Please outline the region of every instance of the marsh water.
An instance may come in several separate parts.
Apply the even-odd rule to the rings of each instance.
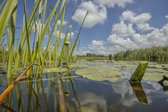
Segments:
[[[166,86],[160,85],[157,81],[161,80],[163,75],[167,74],[166,64],[150,63],[147,72],[144,77],[142,83],[137,83],[131,84],[128,80],[131,75],[136,68],[137,64],[136,62],[117,62],[113,63],[109,62],[102,62],[98,61],[94,62],[88,62],[80,62],[69,74],[69,75],[61,78],[61,82],[63,86],[64,95],[67,107],[70,112],[132,112],[168,112],[168,92]],[[5,100],[3,104],[0,109],[1,112],[10,111],[19,111],[30,112],[34,111],[51,112],[59,112],[58,93],[58,89],[57,80],[52,78],[60,73],[45,73],[41,79],[30,81],[28,80],[19,82]],[[78,74],[77,70],[85,69],[85,71],[92,69],[99,72],[104,70],[109,67],[110,68],[117,68],[117,72],[113,69],[111,72],[107,70],[109,73],[108,75],[103,75],[102,78],[96,78],[95,72],[92,71],[95,78],[95,80],[90,76]],[[6,83],[4,74],[0,74],[0,94],[6,87]],[[119,73],[117,77],[115,73]],[[105,71],[104,74],[108,74]],[[108,77],[110,76],[115,76],[115,77]],[[80,65],[82,67],[77,67]],[[115,74],[113,74],[113,70]]]

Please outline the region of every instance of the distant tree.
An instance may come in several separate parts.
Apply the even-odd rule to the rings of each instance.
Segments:
[[[109,54],[109,59],[111,62],[112,58],[112,54]]]
[[[140,49],[130,50],[124,51],[117,53],[114,55],[114,59],[118,59],[133,60],[141,60],[156,61],[168,61],[168,46],[160,47],[160,46],[158,47],[144,48],[143,50],[142,48]]]

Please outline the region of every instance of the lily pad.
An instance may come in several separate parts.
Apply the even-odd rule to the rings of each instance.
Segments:
[[[76,72],[77,74],[89,79],[93,80],[102,81],[108,80],[109,81],[115,81],[119,79],[120,79],[120,75],[119,68],[109,67],[102,67],[97,66],[93,67],[88,67],[81,69],[77,70]]]
[[[75,67],[81,67],[75,72],[79,75],[89,79],[101,81],[107,80],[110,81],[115,81],[122,78],[130,79],[130,78],[136,69],[140,62],[141,61],[115,61],[112,63],[105,62],[99,61],[89,62],[91,61],[78,61],[77,63],[72,66]],[[148,65],[149,66],[146,70],[142,79],[145,80],[155,81],[159,81],[163,76],[164,75],[168,76],[168,71],[164,69],[167,68],[168,70],[168,64],[159,64],[155,62],[149,62]]]

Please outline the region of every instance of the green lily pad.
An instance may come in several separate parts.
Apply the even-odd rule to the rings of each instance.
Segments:
[[[114,81],[118,80],[119,79],[123,78],[123,76],[127,78],[130,78],[130,73],[131,75],[133,71],[136,70],[136,69],[140,62],[141,63],[140,61],[113,61],[113,63],[108,63],[106,60],[105,62],[101,61],[96,61],[92,62],[88,61],[78,61],[77,63],[72,65],[74,67],[79,67],[82,69],[79,69],[75,72],[79,75],[89,79],[101,81],[105,80]],[[164,75],[168,76],[168,71],[164,69],[168,68],[168,64],[159,64],[155,62],[149,62],[145,72],[142,79],[145,80],[155,81],[159,81],[163,76]]]
[[[102,81],[106,80],[111,81],[115,81],[119,79],[120,79],[120,75],[119,68],[109,67],[102,67],[97,66],[93,67],[88,67],[81,69],[77,70],[76,72],[77,74],[89,79],[93,80]]]

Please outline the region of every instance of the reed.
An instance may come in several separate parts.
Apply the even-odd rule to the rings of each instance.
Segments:
[[[3,57],[6,57],[7,69],[7,78],[11,78],[12,76],[16,77],[18,73],[18,69],[21,67],[24,67],[34,63],[36,63],[40,65],[40,69],[38,66],[36,73],[38,74],[41,67],[43,71],[46,66],[53,67],[59,67],[61,66],[63,62],[62,60],[66,60],[66,63],[69,64],[69,61],[72,59],[73,53],[76,47],[82,27],[83,24],[86,18],[88,11],[79,30],[78,34],[73,43],[67,50],[67,48],[64,43],[67,41],[68,34],[71,30],[72,18],[70,20],[66,29],[66,31],[65,36],[63,41],[61,41],[61,37],[62,29],[67,26],[63,26],[66,8],[66,0],[57,0],[55,4],[53,5],[49,4],[47,0],[35,0],[33,5],[28,15],[27,10],[27,1],[25,0],[22,1],[24,5],[23,11],[24,10],[22,27],[18,27],[20,28],[19,33],[20,31],[19,37],[16,37],[16,29],[17,27],[16,22],[18,19],[16,15],[17,15],[17,11],[19,10],[17,6],[18,4],[18,0],[10,0],[6,1],[4,0],[0,6],[0,12],[1,10],[0,19],[0,48],[4,50],[4,46],[6,46],[4,52],[5,50],[5,54],[3,51]],[[47,40],[45,48],[44,49],[43,43],[46,36],[47,36]],[[33,70],[32,67],[29,71],[28,75],[31,76]],[[62,21],[61,22],[58,26],[58,20]],[[53,35],[58,32],[60,33],[57,35]],[[54,43],[51,43],[51,40],[54,40]],[[7,46],[5,45],[7,42]],[[5,41],[6,43],[3,42]],[[43,73],[42,71],[40,72]]]

